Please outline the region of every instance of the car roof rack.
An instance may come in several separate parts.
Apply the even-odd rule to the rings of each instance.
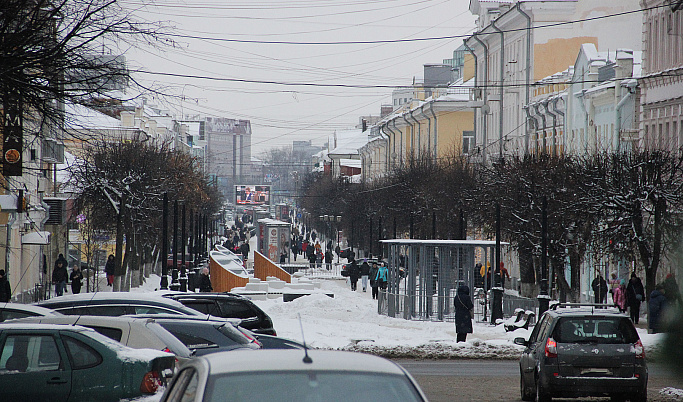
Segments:
[[[591,307],[591,310],[598,309],[617,309],[613,306],[608,304],[594,303],[574,303],[564,302],[566,303],[559,302],[561,303],[556,303],[550,306],[550,310],[555,310],[559,308],[574,308],[587,307]]]

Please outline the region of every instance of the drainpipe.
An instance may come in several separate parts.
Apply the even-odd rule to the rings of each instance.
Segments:
[[[393,143],[391,140],[391,136],[389,136],[388,155],[389,162],[388,167],[389,171],[391,167],[395,166],[396,160],[396,133],[391,129],[390,124],[393,119],[386,123],[386,129],[388,129],[391,133],[391,134],[394,138]],[[394,148],[393,150],[390,148]]]
[[[616,122],[615,126],[616,130],[616,151],[619,152],[621,151],[621,142],[620,133],[622,125],[622,117],[621,110],[625,104],[629,101],[637,84],[636,80],[630,80],[626,85],[628,91],[618,103],[615,108],[615,116]],[[615,83],[615,85],[620,85],[620,83]]]
[[[467,39],[463,40],[463,45],[467,51],[471,54],[474,60],[475,69],[474,70],[474,84],[475,92],[476,94],[476,89],[478,85],[478,80],[477,82],[478,74],[478,60],[476,55],[472,49],[467,45]],[[473,117],[474,115],[473,124],[473,128],[475,135],[475,140],[476,142],[477,124],[477,112],[478,108],[473,108]]]
[[[540,104],[536,103],[535,105],[534,103],[534,107],[538,116],[541,118],[542,122],[542,130],[543,139],[542,143],[543,149],[543,153],[545,153],[546,143],[546,136],[545,131],[547,127],[547,124],[545,115],[540,112],[539,108]]]
[[[417,146],[418,150],[417,154],[419,157],[422,153],[421,134],[421,125],[419,121],[415,118],[413,114],[416,109],[412,109],[409,113],[411,118],[416,122],[417,126]]]
[[[532,32],[532,21],[530,16],[524,11],[521,8],[522,0],[516,4],[515,8],[527,21],[527,32],[526,37],[527,41],[526,46],[526,82],[525,86],[526,90],[526,103],[528,106],[530,99],[531,71],[531,60],[532,40],[531,36]],[[530,132],[527,121],[526,129],[525,142],[525,152],[529,153],[528,152],[530,136]]]
[[[433,109],[434,102],[431,102],[429,106],[430,106],[429,109],[434,119],[434,128],[433,132],[434,138],[434,148],[433,146],[434,154],[434,158],[436,162],[438,159],[438,150],[437,146],[438,144],[438,140],[437,133],[438,135],[437,124],[437,117]]]
[[[488,46],[482,41],[478,38],[477,34],[473,34],[472,38],[478,42],[482,46],[484,50],[484,75],[483,80],[484,84],[483,91],[483,95],[484,105],[488,107],[488,95],[487,91],[488,87]],[[482,161],[486,164],[487,156],[488,141],[487,134],[487,114],[483,108],[482,110],[482,132],[483,136],[482,140],[483,146]]]
[[[552,117],[553,123],[552,132],[553,130],[552,149],[552,154],[553,156],[557,156],[557,115],[551,111],[549,105],[551,101],[552,100],[546,100],[542,102],[542,103],[547,113],[551,115]]]
[[[499,157],[502,162],[503,156],[503,137],[504,115],[504,96],[503,89],[504,81],[505,59],[505,51],[504,32],[495,25],[495,21],[491,21],[491,25],[496,31],[500,33],[500,42],[501,40],[500,48],[500,86],[499,125]]]
[[[386,156],[385,160],[386,172],[390,171],[389,170],[389,165],[390,143],[390,139],[389,135],[386,134],[385,129],[386,123],[385,123],[379,126],[380,137],[381,136],[386,142]]]
[[[424,107],[424,103],[420,108],[420,112],[425,119],[426,119],[428,123],[427,140],[427,152],[430,157],[431,155],[431,142],[430,138],[431,134],[431,128],[432,126],[430,118],[425,114]]]
[[[410,144],[411,148],[411,153],[414,154],[414,130],[412,124],[408,122],[408,121],[405,116],[406,116],[405,112],[401,117],[405,122],[407,126],[410,126],[411,132]],[[407,143],[407,139],[406,137],[406,141]]]
[[[398,153],[399,160],[399,164],[402,165],[403,163],[403,146],[404,148],[403,140],[403,136],[404,136],[403,132],[399,130],[396,126],[396,119],[392,119],[392,124],[393,122],[394,127],[401,135],[400,134],[399,154]]]
[[[565,114],[562,110],[557,107],[558,102],[562,99],[564,104],[564,100],[562,97],[558,97],[554,99],[553,104],[553,112],[557,115],[561,116],[562,118],[562,126],[565,127]],[[566,130],[563,130],[563,139],[562,143],[565,154],[566,152],[566,139],[567,135]]]

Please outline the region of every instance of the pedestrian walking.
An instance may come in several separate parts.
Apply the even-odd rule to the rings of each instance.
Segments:
[[[376,276],[375,279],[379,288],[380,289],[384,290],[387,288],[388,276],[388,269],[385,262],[382,262],[379,268]]]
[[[635,272],[633,272],[629,281],[627,285],[626,292],[627,301],[629,312],[630,317],[634,324],[639,324],[640,309],[641,303],[644,299],[645,292],[644,287],[641,280],[637,276]]]
[[[105,269],[104,270],[106,275],[107,281],[107,286],[113,286],[114,277],[115,265],[115,258],[113,254],[110,254],[105,265]]]
[[[61,297],[66,289],[66,285],[67,281],[69,275],[66,267],[64,264],[63,254],[60,254],[58,259],[56,260],[52,275],[52,281],[55,286],[55,294]]]
[[[473,308],[474,306],[471,299],[469,287],[465,285],[460,285],[457,290],[456,297],[454,298],[455,316],[455,322],[457,338],[457,342],[465,342],[468,333],[473,333],[472,318],[473,320]]]
[[[373,262],[372,267],[371,267],[369,276],[372,295],[373,300],[378,298],[378,291],[379,285],[377,280],[376,279],[379,268],[377,262]]]
[[[504,262],[501,261],[499,265],[500,265],[498,272],[498,273],[500,277],[500,286],[505,289],[505,278],[507,277],[508,280],[512,279],[511,278],[507,269],[504,265]]]
[[[667,305],[677,310],[680,309],[681,297],[679,288],[674,277],[673,273],[668,273],[665,279],[662,283],[667,301]]]
[[[209,275],[209,269],[205,267],[201,270],[199,286],[200,292],[212,292],[213,290]]]
[[[651,333],[658,333],[662,331],[662,318],[667,306],[667,300],[665,296],[665,290],[663,284],[657,284],[654,291],[650,293],[649,308],[648,325]]]
[[[596,304],[602,304],[605,302],[608,289],[607,283],[601,274],[597,274],[599,275],[591,282],[591,287],[594,293],[594,300]]]
[[[627,304],[626,285],[626,281],[622,278],[619,287],[613,289],[613,295],[614,305],[618,308],[620,312],[624,313],[626,312]]]
[[[366,292],[367,287],[368,283],[368,279],[370,274],[370,266],[367,261],[367,259],[364,259],[363,263],[361,264],[360,269],[361,280],[363,292]]]
[[[68,276],[71,282],[72,294],[79,294],[81,290],[82,285],[82,281],[84,277],[82,272],[77,262],[73,267],[71,274]]]
[[[9,302],[11,299],[11,287],[9,281],[6,277],[6,271],[0,269],[0,302]]]
[[[349,269],[349,277],[351,285],[351,290],[356,292],[357,288],[357,282],[360,276],[360,268],[356,260],[352,260],[349,267],[346,269]]]
[[[332,265],[333,261],[333,255],[331,251],[332,250],[328,248],[325,253],[325,262],[327,270],[331,270]]]

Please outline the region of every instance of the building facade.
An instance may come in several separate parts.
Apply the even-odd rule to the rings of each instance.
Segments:
[[[679,150],[683,144],[683,3],[679,0],[642,0],[643,16],[642,30],[643,56],[642,99],[641,129],[642,145],[647,148],[654,149]]]
[[[529,119],[523,106],[529,104],[532,97],[533,83],[565,69],[574,63],[582,43],[592,43],[599,49],[628,48],[640,51],[642,44],[637,30],[624,29],[625,26],[641,26],[640,15],[631,11],[639,9],[638,0],[624,0],[605,6],[603,1],[593,0],[518,1],[514,0],[471,0],[469,9],[477,18],[476,32],[464,42],[474,56],[476,64],[476,83],[478,99],[483,103],[476,124],[476,143],[484,151],[483,160],[510,154],[525,154],[531,151],[532,143]],[[619,16],[609,16],[617,13],[626,13]],[[596,19],[599,15],[607,18]]]

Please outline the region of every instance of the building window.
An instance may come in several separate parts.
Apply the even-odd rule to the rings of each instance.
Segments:
[[[475,147],[475,136],[473,131],[464,131],[463,134],[463,139],[462,154],[473,154],[476,148]]]

